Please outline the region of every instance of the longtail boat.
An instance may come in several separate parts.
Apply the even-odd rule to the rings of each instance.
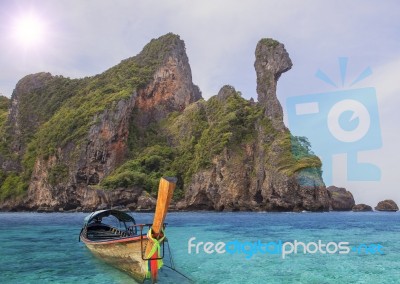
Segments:
[[[117,210],[102,210],[94,212],[85,218],[83,227],[80,234],[80,239],[93,254],[107,263],[128,274],[138,282],[142,283],[150,281],[155,284],[158,281],[159,271],[163,266],[164,248],[167,241],[164,232],[165,226],[164,222],[176,183],[176,178],[161,178],[159,188],[154,219],[152,224],[136,224],[135,220],[132,216],[125,212]],[[180,275],[188,280],[184,275],[178,272]],[[175,270],[173,266],[168,268]]]

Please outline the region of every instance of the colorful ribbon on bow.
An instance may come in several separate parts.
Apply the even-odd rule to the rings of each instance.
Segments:
[[[151,241],[152,247],[149,253],[146,257],[148,260],[148,262],[146,266],[147,269],[146,274],[146,278],[150,278],[150,277],[154,280],[158,279],[157,278],[158,270],[159,269],[163,266],[163,261],[161,258],[161,245],[165,238],[165,234],[162,228],[160,234],[163,236],[159,239],[153,238],[152,233],[152,229],[150,228],[147,234],[148,241],[148,245]]]

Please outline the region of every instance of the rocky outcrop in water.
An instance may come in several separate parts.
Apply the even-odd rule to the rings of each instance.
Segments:
[[[379,202],[375,208],[375,210],[380,211],[386,211],[395,212],[399,210],[399,209],[396,203],[392,200],[388,199],[389,200],[384,200]]]
[[[329,186],[327,189],[330,200],[330,210],[335,211],[351,211],[355,203],[352,193],[344,188],[341,188],[333,186]]]
[[[372,207],[368,205],[364,204],[358,204],[354,206],[353,205],[352,211],[357,212],[366,212],[373,211]]]

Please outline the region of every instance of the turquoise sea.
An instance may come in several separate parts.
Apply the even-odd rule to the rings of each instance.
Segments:
[[[334,213],[242,213],[179,212],[168,214],[167,221],[168,225],[166,231],[177,268],[193,279],[195,283],[375,283],[400,283],[400,213],[369,212],[365,213],[342,212]],[[77,241],[85,213],[0,213],[0,283],[135,283],[128,276],[104,264],[92,256],[82,243]],[[278,243],[295,242],[330,244],[330,252],[334,251],[335,245],[331,243],[347,242],[350,252],[345,254],[333,253],[304,253],[301,245],[297,254],[289,254],[283,259],[281,254],[272,254]],[[207,254],[203,246],[199,247],[199,254],[195,254],[195,248],[188,254],[188,241],[193,237],[197,238],[192,243],[196,244],[200,242],[227,243],[230,252]],[[151,222],[153,214],[148,213],[133,214],[138,224]],[[270,244],[259,251],[254,245],[258,244]],[[249,258],[252,245],[256,253]],[[239,248],[243,245],[241,254],[234,248]],[[311,251],[316,247],[310,245]]]

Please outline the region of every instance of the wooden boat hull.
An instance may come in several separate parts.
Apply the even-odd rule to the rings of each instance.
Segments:
[[[139,282],[143,282],[147,275],[155,282],[158,280],[158,271],[162,265],[160,260],[163,256],[160,252],[160,244],[163,243],[165,237],[163,229],[165,227],[164,222],[168,209],[176,184],[177,179],[165,177],[160,179],[159,189],[158,194],[154,220],[152,224],[143,224],[137,225],[133,217],[128,214],[118,210],[109,209],[96,211],[85,217],[84,226],[81,231],[80,238],[94,255],[118,269],[128,274]],[[119,228],[109,224],[103,220],[110,217],[116,218],[119,222]],[[150,226],[146,236],[142,235],[143,226]],[[138,226],[141,233],[137,236]],[[151,260],[143,260],[144,256]]]
[[[148,242],[147,236],[142,236],[142,241],[140,236],[115,240],[96,242],[91,241],[82,236],[81,239],[87,247],[95,256],[116,268],[128,274],[136,280],[140,282],[144,281],[146,274],[146,269],[147,261],[142,259],[142,249],[145,250]]]

